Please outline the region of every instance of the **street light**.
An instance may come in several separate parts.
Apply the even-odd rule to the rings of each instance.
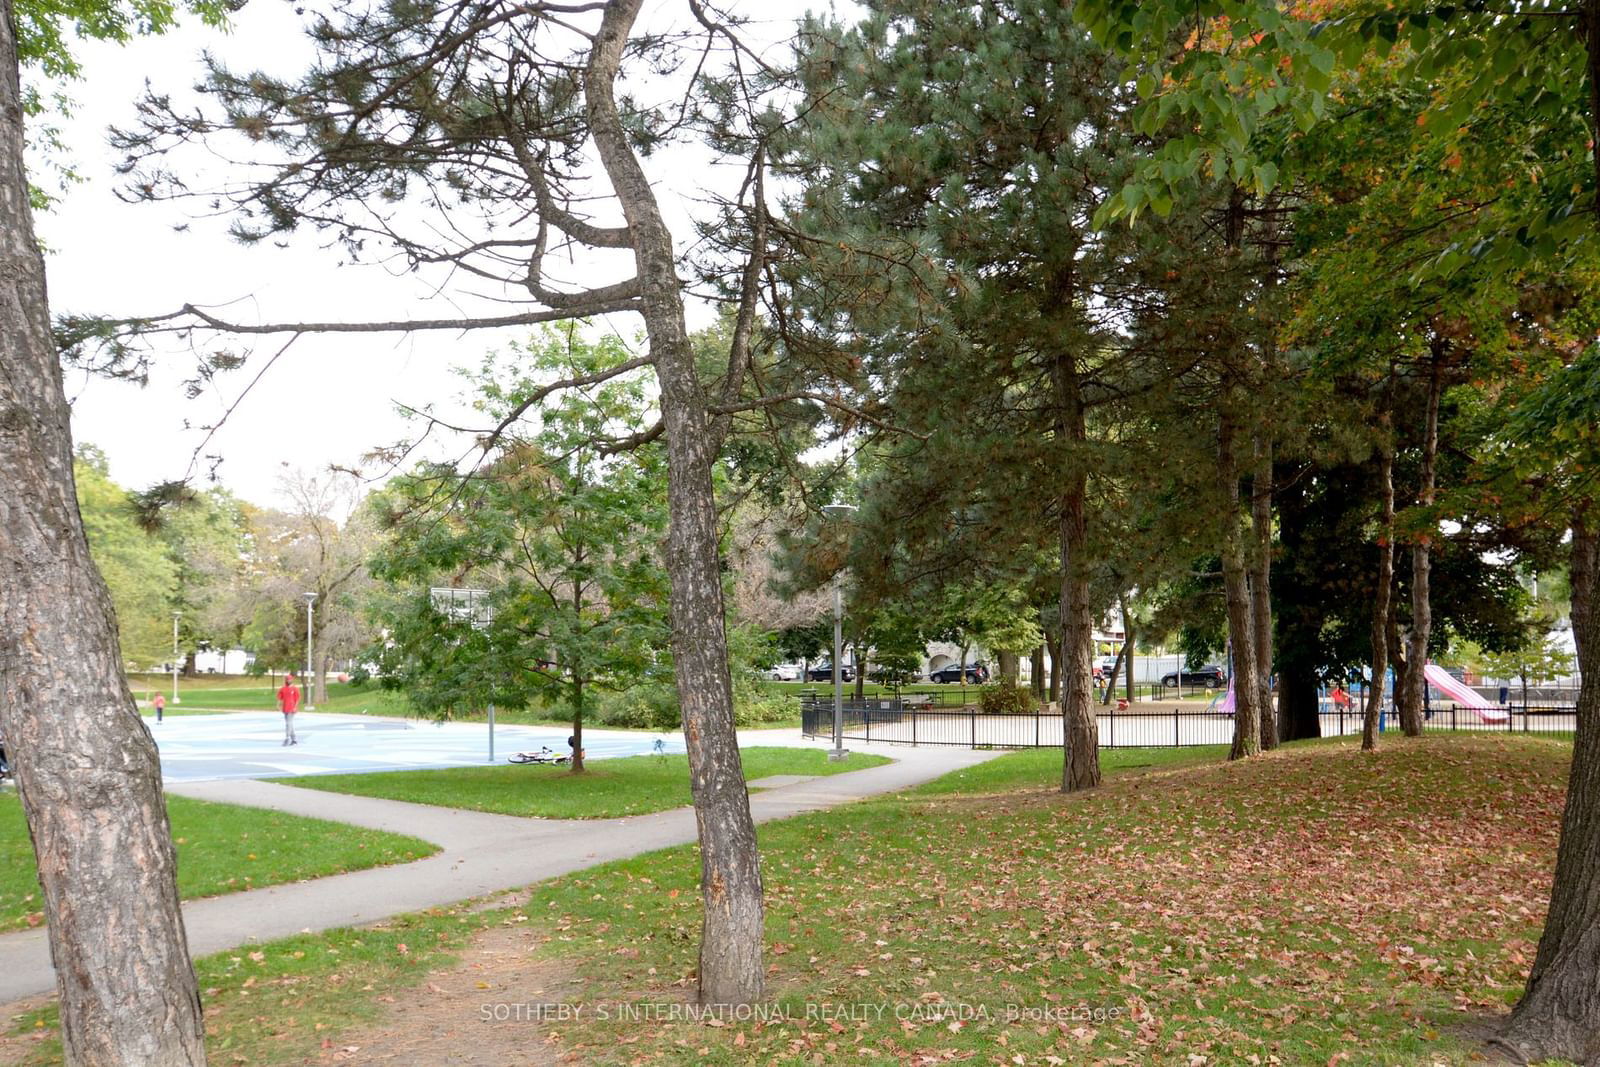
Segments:
[[[833,746],[828,755],[830,761],[841,761],[847,758],[848,753],[843,749],[842,688],[841,664],[842,650],[842,578],[836,578],[834,586],[834,641],[832,665],[834,693]],[[837,501],[821,507],[823,514],[830,520],[844,519],[858,510],[857,506]]]
[[[317,593],[308,592],[303,594],[306,604],[307,613],[306,620],[306,650],[305,681],[303,687],[305,708],[308,712],[314,709],[311,703],[312,695],[311,679],[312,675],[313,651],[313,625],[314,603]]]
[[[181,612],[173,612],[173,669],[172,692],[172,702],[175,706],[180,702],[178,691],[178,677],[179,669],[178,665],[179,649],[179,621]]]

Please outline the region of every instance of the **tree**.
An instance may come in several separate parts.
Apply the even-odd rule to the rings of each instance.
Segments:
[[[91,446],[80,446],[74,465],[78,505],[91,555],[107,586],[116,613],[119,645],[125,660],[146,666],[167,661],[174,654],[170,602],[177,575],[162,543],[140,526],[128,492],[111,481],[105,455]]]
[[[1091,788],[1099,783],[1098,732],[1090,694],[1094,563],[1091,475],[1097,458],[1096,411],[1118,398],[1123,355],[1114,310],[1124,259],[1137,254],[1122,234],[1101,239],[1088,226],[1108,185],[1118,183],[1134,146],[1122,121],[1121,73],[1112,57],[1086,40],[1065,9],[1027,4],[940,7],[883,0],[854,29],[819,21],[803,28],[804,121],[782,159],[807,185],[786,224],[802,258],[793,269],[794,316],[784,324],[786,344],[820,348],[839,388],[882,392],[903,436],[884,439],[882,467],[857,523],[869,536],[851,555],[857,578],[911,576],[927,592],[977,583],[1031,585],[1036,554],[1048,549],[1062,637],[1055,653],[1064,692],[1063,791]]]
[[[524,307],[441,319],[352,323],[231,323],[194,306],[130,324],[148,337],[163,330],[212,330],[246,335],[509,327],[624,313],[642,317],[648,352],[592,375],[545,382],[506,417],[519,419],[560,389],[589,387],[649,366],[659,386],[660,421],[618,449],[661,438],[667,451],[673,660],[701,841],[703,920],[699,978],[702,1002],[743,1005],[761,996],[761,884],[754,829],[734,732],[713,470],[736,413],[770,406],[833,401],[806,391],[752,397],[765,358],[751,345],[765,263],[764,145],[776,116],[745,105],[755,90],[730,57],[727,80],[689,88],[708,107],[652,110],[617,94],[626,61],[671,66],[692,47],[750,62],[734,30],[702,3],[688,5],[698,28],[689,35],[647,33],[636,24],[643,0],[609,0],[600,4],[448,4],[432,8],[341,5],[307,20],[319,60],[297,80],[212,68],[207,93],[221,114],[179,114],[161,97],[145,101],[145,126],[124,135],[136,193],[157,198],[183,190],[181,179],[163,169],[182,142],[210,140],[255,147],[266,176],[223,191],[241,239],[256,241],[303,227],[329,229],[356,258],[380,247],[406,269],[448,268]],[[714,223],[705,280],[735,310],[722,358],[710,369],[695,350],[686,325],[680,257],[640,158],[686,131],[707,132],[716,150],[743,160],[748,180]],[[81,319],[62,324],[69,349],[105,353],[109,361],[136,359],[124,336],[107,322]],[[632,265],[616,281],[578,290],[560,281],[558,254],[576,250],[606,267]],[[601,223],[588,213],[598,201],[613,218]]]
[[[1530,467],[1544,473],[1552,498],[1569,509],[1571,622],[1581,680],[1576,710],[1577,728],[1549,911],[1523,997],[1517,1004],[1499,1041],[1524,1059],[1560,1057],[1586,1062],[1600,1055],[1600,992],[1596,980],[1596,945],[1600,943],[1600,866],[1593,861],[1600,848],[1600,614],[1596,601],[1596,583],[1600,570],[1600,490],[1594,475],[1600,456],[1600,434],[1592,414],[1600,403],[1600,350],[1590,340],[1579,357],[1530,385],[1518,399],[1502,440],[1518,446],[1509,474],[1525,477]]]
[[[15,11],[7,0],[0,7],[0,250],[8,266],[1,287],[0,340],[7,355],[0,381],[0,467],[8,493],[0,512],[0,558],[6,566],[0,621],[0,721],[38,863],[60,1005],[65,1059],[70,1064],[204,1064],[205,1056],[199,993],[184,933],[156,747],[127,687],[111,598],[90,556],[74,488],[72,444],[58,354],[51,337],[43,260],[34,237],[27,176]]]
[[[1529,705],[1528,690],[1530,681],[1539,682],[1564,676],[1570,673],[1576,662],[1575,656],[1550,638],[1548,633],[1530,634],[1528,639],[1521,647],[1498,652],[1480,652],[1470,657],[1486,675],[1498,678],[1515,678],[1521,681],[1521,702],[1525,708]]]
[[[353,656],[370,643],[371,633],[366,616],[366,600],[372,586],[367,564],[376,540],[370,513],[362,507],[359,482],[351,474],[333,471],[319,475],[295,470],[279,477],[279,490],[289,509],[260,511],[253,518],[253,574],[242,605],[249,611],[248,634],[258,653],[285,667],[303,663],[306,652],[306,593],[315,594],[311,616],[314,663],[309,665],[312,704],[327,702],[327,675],[336,659]]]
[[[487,586],[488,619],[481,640],[449,625],[422,587],[391,621],[386,661],[403,664],[398,680],[422,708],[443,712],[439,696],[521,706],[540,694],[551,694],[571,712],[574,738],[573,772],[581,772],[585,701],[593,688],[619,689],[642,680],[665,643],[667,584],[658,550],[666,522],[661,449],[647,445],[621,458],[606,455],[598,443],[608,434],[640,432],[647,424],[643,385],[638,374],[610,381],[545,408],[540,429],[527,440],[505,439],[494,457],[463,482],[452,466],[425,465],[386,488],[381,504],[388,536],[372,567],[379,578],[412,583]],[[478,378],[481,411],[498,420],[550,375],[586,375],[627,359],[627,350],[615,337],[593,344],[549,329],[513,355],[512,378],[490,361]],[[475,675],[493,686],[473,685]]]
[[[153,526],[153,536],[162,544],[175,574],[168,598],[168,612],[178,612],[185,673],[193,675],[196,651],[207,647],[227,649],[234,646],[240,636],[231,628],[228,607],[231,596],[244,575],[245,557],[251,546],[244,508],[227,490],[217,486],[199,493],[184,491],[173,504],[145,510],[146,523]]]

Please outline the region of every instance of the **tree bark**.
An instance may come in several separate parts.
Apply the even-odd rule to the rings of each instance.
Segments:
[[[1254,540],[1250,589],[1261,750],[1267,751],[1278,747],[1280,730],[1272,685],[1273,659],[1273,627],[1270,589],[1273,537],[1273,449],[1270,439],[1257,435],[1251,502]]]
[[[1104,683],[1104,689],[1101,701],[1102,706],[1109,706],[1114,698],[1117,677],[1122,668],[1127,647],[1126,641],[1123,646],[1119,649],[1110,671],[1106,673],[1103,679]]]
[[[44,264],[34,239],[23,158],[24,134],[12,4],[5,0],[0,16],[0,231],[5,268],[0,277],[0,330],[4,336],[0,396],[0,574],[0,723],[37,860],[60,1007],[65,1062],[127,1066],[205,1063],[200,1002],[177,896],[174,850],[166,815],[157,751],[127,689],[110,597],[90,557],[74,492],[69,415],[49,319]]]
[[[1092,620],[1087,562],[1083,557],[1087,538],[1086,506],[1087,478],[1080,457],[1073,452],[1087,437],[1078,378],[1071,356],[1060,352],[1050,366],[1056,398],[1055,432],[1065,467],[1060,479],[1058,536],[1061,582],[1059,614],[1062,622],[1062,641],[1057,672],[1062,695],[1063,721],[1063,759],[1062,792],[1070,792],[1097,787],[1101,780],[1098,753],[1098,725],[1091,694]]]
[[[1524,994],[1514,1010],[1499,1043],[1514,1051],[1522,1062],[1564,1060],[1590,1064],[1600,1060],[1600,903],[1600,616],[1594,600],[1600,561],[1600,532],[1582,512],[1574,519],[1571,552],[1572,620],[1581,677],[1577,711],[1577,727],[1549,913]]]
[[[583,739],[584,701],[585,689],[582,677],[575,677],[573,681],[573,730],[571,748],[571,773],[580,773],[584,772]]]
[[[1388,616],[1385,628],[1385,638],[1389,668],[1397,680],[1397,689],[1404,686],[1404,680],[1410,668],[1405,649],[1405,642],[1401,639],[1397,616],[1397,599],[1391,581],[1391,589],[1388,607]]]
[[[1063,645],[1064,631],[1059,628],[1046,628],[1045,633],[1050,652],[1048,691],[1048,700],[1060,709],[1062,696],[1061,689],[1062,672],[1061,667],[1061,652]]]
[[[1307,669],[1298,669],[1286,663],[1280,671],[1277,698],[1282,741],[1294,741],[1320,737],[1320,720],[1318,698],[1318,685],[1315,673]]]
[[[1412,543],[1412,619],[1406,650],[1407,669],[1404,675],[1404,687],[1398,702],[1401,727],[1407,736],[1420,736],[1423,731],[1425,695],[1425,667],[1432,620],[1431,613],[1430,586],[1432,523],[1428,531],[1419,533]],[[1435,500],[1440,396],[1442,390],[1439,354],[1436,349],[1432,358],[1425,422],[1425,431],[1418,503],[1429,508]]]
[[[613,85],[641,0],[611,0],[606,7],[584,77],[585,109],[598,154],[624,212],[634,250],[647,338],[657,375],[669,472],[667,557],[676,683],[688,754],[701,857],[703,918],[698,974],[700,1003],[733,1005],[759,1003],[764,992],[761,947],[764,914],[757,844],[735,732],[719,563],[717,517],[712,475],[719,435],[710,416],[688,336],[672,239],[649,183],[632,150],[615,102]]]
[[[1371,619],[1372,683],[1368,691],[1364,714],[1362,741],[1363,750],[1376,749],[1379,720],[1383,710],[1383,692],[1387,667],[1389,608],[1393,579],[1393,540],[1394,526],[1393,455],[1390,443],[1386,440],[1379,447],[1380,462],[1377,488],[1382,509],[1379,537],[1379,562],[1372,596]],[[1387,436],[1391,421],[1387,411],[1380,420],[1380,432]]]
[[[325,705],[328,700],[327,677],[332,666],[333,656],[327,652],[317,653],[314,688],[315,692],[314,703],[319,706]]]
[[[1131,705],[1135,698],[1134,668],[1133,661],[1135,653],[1135,641],[1132,616],[1129,611],[1126,594],[1119,594],[1119,606],[1124,628],[1124,648],[1122,654],[1122,663],[1126,685],[1125,696]]]
[[[1030,660],[1030,682],[1031,690],[1036,700],[1043,702],[1046,695],[1045,660],[1044,646],[1033,649]]]
[[[1006,684],[1014,686],[1018,683],[1020,668],[1020,659],[1017,653],[1002,651],[997,653],[997,666],[1000,680]]]
[[[1234,696],[1234,738],[1229,760],[1249,757],[1260,752],[1259,690],[1255,666],[1254,612],[1244,551],[1238,465],[1235,453],[1235,432],[1231,417],[1224,412],[1219,423],[1218,473],[1225,491],[1221,554],[1228,625],[1233,662],[1232,685]]]
[[[1312,520],[1307,516],[1305,478],[1290,478],[1274,494],[1278,513],[1280,556],[1279,573],[1289,575],[1288,580],[1281,578],[1272,591],[1279,598],[1274,610],[1275,649],[1279,678],[1277,702],[1281,742],[1320,737],[1318,669],[1322,662],[1322,621],[1319,612],[1309,611],[1296,595],[1294,571],[1306,554],[1305,536]]]

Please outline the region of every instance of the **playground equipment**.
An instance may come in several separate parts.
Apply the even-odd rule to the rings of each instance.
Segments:
[[[1455,678],[1440,666],[1430,663],[1424,667],[1424,675],[1427,683],[1459,708],[1473,711],[1485,723],[1503,723],[1508,721],[1509,713],[1506,709],[1490,702],[1477,692]]]

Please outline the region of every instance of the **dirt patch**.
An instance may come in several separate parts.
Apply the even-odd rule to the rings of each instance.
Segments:
[[[18,1064],[24,1062],[40,1042],[55,1035],[55,1029],[43,1029],[36,1033],[12,1033],[20,1017],[48,1006],[54,999],[53,995],[43,995],[0,1006],[0,1065]]]
[[[580,984],[566,964],[532,957],[540,941],[525,924],[492,927],[476,937],[461,953],[457,965],[431,973],[422,984],[395,996],[380,996],[384,1014],[373,1023],[330,1037],[317,1057],[304,1061],[309,1064],[545,1065],[559,1063],[562,1050],[554,1033],[560,1024],[534,1021],[532,1007],[576,1000]]]

